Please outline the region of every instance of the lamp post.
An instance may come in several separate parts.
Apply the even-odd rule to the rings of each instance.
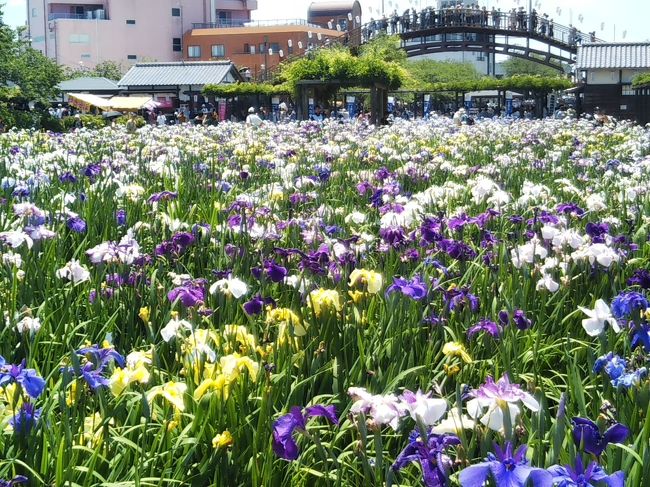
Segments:
[[[263,66],[263,77],[264,81],[267,81],[268,60],[268,37],[266,34],[264,37],[264,58],[265,62]]]

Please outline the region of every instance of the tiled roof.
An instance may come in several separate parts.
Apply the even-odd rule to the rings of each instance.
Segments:
[[[231,71],[236,80],[241,77],[230,61],[205,62],[184,62],[138,63],[130,69],[118,83],[120,87],[137,86],[162,86],[220,84]]]
[[[102,91],[119,91],[117,83],[104,77],[81,77],[60,82],[57,86],[61,91],[66,92]]]
[[[645,68],[650,69],[650,43],[589,43],[578,47],[576,69],[622,69],[629,68],[634,69]]]

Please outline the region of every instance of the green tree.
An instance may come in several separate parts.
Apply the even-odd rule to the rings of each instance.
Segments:
[[[0,8],[0,90],[0,117],[8,124],[14,124],[19,117],[31,122],[33,118],[32,114],[19,113],[14,109],[20,106],[24,108],[29,102],[39,103],[46,106],[58,93],[57,84],[62,80],[62,70],[55,62],[43,55],[40,51],[33,49],[25,39],[20,30],[16,30],[5,24],[2,20],[2,11]]]
[[[411,61],[407,62],[406,67],[411,79],[410,80],[411,87],[415,89],[429,83],[443,83],[465,81],[478,80],[481,76],[472,63],[465,63],[450,61],[440,61],[425,59],[426,60]]]
[[[552,68],[533,61],[512,57],[502,63],[506,78],[517,75],[529,75],[552,76],[557,76],[560,72],[558,69]],[[563,71],[563,67],[559,66],[562,71]]]
[[[402,65],[406,65],[407,56],[405,51],[400,46],[399,38],[396,36],[391,36],[383,34],[361,46],[359,54],[361,58],[368,57],[378,59],[388,62],[394,62]]]

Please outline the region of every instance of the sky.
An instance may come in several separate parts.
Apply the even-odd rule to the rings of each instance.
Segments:
[[[566,25],[572,23],[583,32],[596,31],[597,37],[606,41],[650,41],[650,30],[647,26],[650,15],[650,0],[619,0],[615,2],[608,0],[530,0],[539,13],[548,13],[556,22]],[[258,0],[258,10],[253,13],[253,18],[259,20],[306,18],[308,8],[312,0]],[[26,14],[25,0],[0,0],[0,4],[4,4],[4,22],[12,26],[24,25]],[[408,7],[422,8],[429,5],[435,5],[435,0],[383,0],[384,11],[388,14],[396,8],[401,13]],[[528,7],[528,0],[477,0],[480,5],[485,5],[490,9],[494,6],[503,10],[519,6]],[[382,0],[361,0],[364,21],[381,16]]]

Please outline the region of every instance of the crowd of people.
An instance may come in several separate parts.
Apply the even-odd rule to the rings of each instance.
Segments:
[[[522,7],[504,11],[493,6],[490,10],[485,6],[481,7],[477,4],[469,5],[459,4],[453,7],[438,9],[427,7],[418,12],[415,8],[405,10],[400,16],[396,10],[389,16],[384,16],[379,20],[372,19],[362,29],[362,42],[365,42],[382,33],[399,34],[434,28],[464,26],[490,28],[515,31],[529,31],[550,38],[557,38],[564,41],[573,46],[577,45],[586,40],[592,42],[596,41],[595,31],[586,36],[573,25],[569,25],[568,32],[564,32],[563,36],[557,35],[557,25],[547,13],[541,14],[534,9],[529,13]]]

